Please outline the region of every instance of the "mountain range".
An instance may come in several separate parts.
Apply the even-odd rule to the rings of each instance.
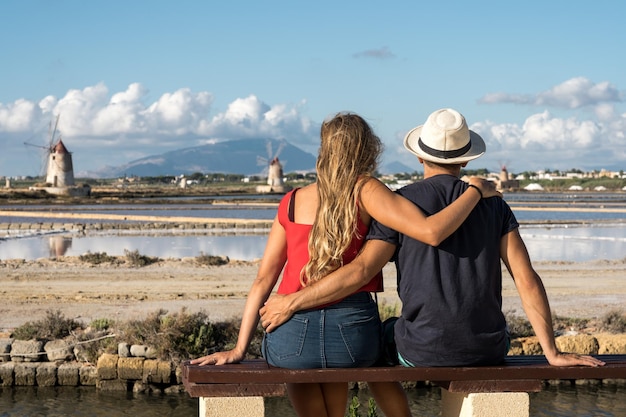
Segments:
[[[216,173],[250,175],[265,175],[270,161],[278,156],[285,172],[310,172],[315,170],[316,157],[286,142],[273,139],[244,139],[238,140],[226,141],[175,150],[161,154],[144,157],[119,166],[109,166],[88,174],[89,177],[111,178],[125,176],[138,176],[142,177],[151,176],[188,175],[199,172],[204,173]]]
[[[315,172],[316,156],[302,150],[284,140],[268,139],[244,139],[237,140],[225,141],[171,151],[138,159],[119,166],[108,166],[98,170],[87,173],[79,173],[78,176],[102,178],[112,178],[128,176],[148,177],[190,175],[198,172],[249,175],[267,175],[267,168],[270,161],[277,156],[283,166],[284,173],[299,172]],[[383,173],[412,172],[416,170],[398,162],[393,162],[379,170]]]

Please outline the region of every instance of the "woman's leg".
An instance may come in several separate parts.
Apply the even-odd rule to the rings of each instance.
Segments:
[[[348,383],[328,383],[324,384],[312,383],[302,383],[300,384],[287,384],[287,389],[288,395],[294,409],[299,417],[344,417],[346,409],[348,387]]]
[[[346,412],[348,393],[348,383],[322,383],[321,388],[323,393],[327,411],[329,417],[344,417]]]
[[[409,409],[408,399],[404,390],[399,382],[369,382],[368,385],[371,392],[378,406],[386,417],[411,417],[410,407]]]

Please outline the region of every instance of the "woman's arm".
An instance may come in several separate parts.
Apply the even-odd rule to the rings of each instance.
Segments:
[[[266,302],[260,311],[262,325],[268,333],[272,331],[284,323],[297,311],[312,308],[341,299],[353,293],[371,280],[373,276],[377,274],[392,257],[396,248],[393,244],[379,240],[368,240],[361,251],[353,261],[334,271],[322,279],[313,283],[294,293],[287,295],[274,294]]]
[[[243,359],[255,333],[259,319],[259,310],[268,298],[276,283],[286,261],[286,240],[285,231],[279,221],[275,218],[270,232],[262,260],[256,277],[247,298],[236,345],[232,350],[212,354],[192,360],[190,364],[209,365],[219,365],[239,362]]]
[[[458,229],[482,197],[486,198],[494,196],[502,196],[495,189],[493,183],[472,176],[470,184],[478,188],[480,192],[475,187],[470,187],[458,198],[451,204],[436,214],[427,217],[416,205],[400,195],[392,191],[388,187],[378,180],[373,178],[368,180],[364,185],[360,193],[360,199],[361,203],[369,215],[384,225],[406,235],[429,245],[436,246]]]

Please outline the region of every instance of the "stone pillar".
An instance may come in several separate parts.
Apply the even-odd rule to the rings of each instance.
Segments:
[[[265,417],[265,412],[264,397],[199,397],[199,417]]]
[[[527,392],[495,393],[454,393],[442,388],[442,417],[500,417],[504,416],[511,417],[529,417],[529,396]]]

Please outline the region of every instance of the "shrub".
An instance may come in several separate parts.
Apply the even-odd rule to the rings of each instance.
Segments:
[[[141,255],[138,250],[130,251],[125,248],[124,253],[126,258],[126,262],[130,264],[131,266],[136,267],[141,267],[149,265],[155,263],[159,261],[159,257],[150,257],[145,255]]]
[[[515,315],[515,310],[509,310],[504,313],[506,322],[508,327],[511,338],[526,337],[534,335],[534,332],[531,325],[529,321],[524,318]]]
[[[104,263],[117,263],[117,258],[113,256],[109,256],[106,252],[100,252],[92,253],[89,251],[84,254],[79,256],[80,261],[89,263],[93,265],[96,265]]]
[[[59,310],[56,311],[48,310],[44,319],[33,322],[27,322],[14,330],[13,337],[20,340],[29,340],[33,339],[42,340],[49,340],[62,339],[70,335],[74,330],[82,328],[81,324],[74,320],[65,318]]]
[[[117,353],[117,349],[118,345],[113,334],[106,330],[94,330],[86,332],[80,332],[67,341],[75,346],[74,350],[77,360],[90,363],[96,363],[98,358],[104,353]]]
[[[383,301],[378,304],[378,308],[381,321],[385,321],[387,318],[399,316],[400,312],[400,308],[398,304],[399,303],[389,304],[385,301]]]
[[[195,258],[195,262],[199,265],[210,266],[218,266],[227,264],[229,261],[228,257],[208,255],[200,251],[200,255]]]
[[[101,319],[96,319],[91,322],[89,326],[91,328],[96,331],[107,330],[112,327],[115,323],[113,320],[104,318],[99,318]]]
[[[581,330],[587,327],[589,319],[578,318],[566,317],[561,317],[554,314],[552,318],[554,327],[554,329],[558,331],[563,330]]]
[[[238,326],[235,321],[215,323],[210,323],[206,314],[202,312],[191,314],[183,309],[178,313],[168,315],[166,310],[159,310],[151,314],[144,320],[132,320],[125,323],[120,327],[118,337],[122,341],[133,344],[144,344],[156,348],[159,358],[179,361],[233,348],[238,336]],[[260,345],[262,332],[258,329],[251,346],[250,353],[255,356],[260,356]]]
[[[626,314],[621,310],[613,310],[604,315],[600,326],[601,330],[607,331],[611,333],[626,333]]]

